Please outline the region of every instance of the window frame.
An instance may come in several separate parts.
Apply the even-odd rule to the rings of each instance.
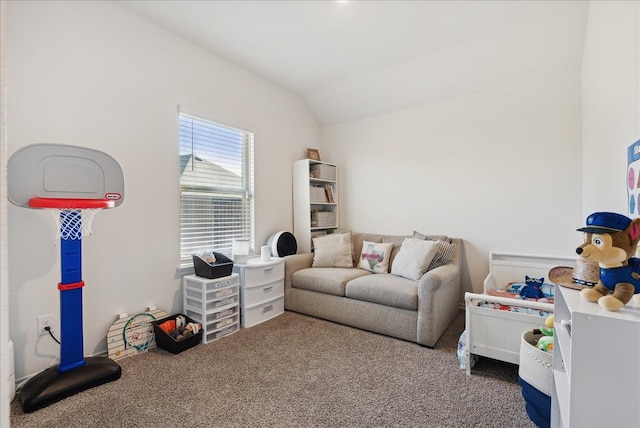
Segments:
[[[255,201],[254,152],[255,136],[253,132],[240,129],[214,121],[201,114],[189,112],[178,108],[178,155],[180,175],[179,180],[179,267],[184,268],[192,266],[192,255],[208,251],[219,252],[230,258],[233,239],[249,239],[251,252],[255,247]],[[223,166],[226,155],[233,158],[233,163]],[[190,130],[186,124],[191,123]]]

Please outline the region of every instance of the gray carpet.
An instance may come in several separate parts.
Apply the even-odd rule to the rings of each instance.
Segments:
[[[535,427],[526,414],[520,388],[517,382],[517,366],[485,358],[481,358],[470,377],[459,368],[456,355],[458,337],[464,328],[464,311],[459,314],[434,349],[289,312],[278,317],[206,345],[200,345],[176,355],[157,349],[121,360],[122,376],[119,380],[91,389],[32,413],[24,414],[17,399],[12,403],[11,427],[22,427],[271,427]]]

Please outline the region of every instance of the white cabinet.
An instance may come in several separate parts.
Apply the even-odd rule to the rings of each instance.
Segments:
[[[338,228],[339,223],[338,214],[338,178],[336,165],[324,162],[306,159],[293,162],[293,198],[294,220],[294,234],[296,238],[299,253],[309,253],[312,249],[312,238],[317,235],[331,233]]]
[[[264,262],[257,258],[250,258],[247,264],[235,264],[233,270],[240,276],[241,327],[250,327],[282,314],[284,310],[284,258],[273,258],[269,261]]]
[[[556,287],[554,318],[555,323],[554,350],[552,362],[554,379],[552,403],[551,427],[640,427],[640,305],[632,301],[617,312],[606,311],[597,304],[583,300],[579,295],[579,291],[562,287]]]
[[[183,276],[183,313],[202,325],[203,333],[201,343],[208,343],[239,330],[239,274],[233,274],[229,276],[213,279],[209,279],[192,275]]]

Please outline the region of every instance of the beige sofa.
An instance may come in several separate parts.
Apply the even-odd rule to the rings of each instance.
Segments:
[[[366,233],[351,233],[353,267],[312,267],[315,253],[297,254],[285,257],[285,309],[417,343],[432,348],[459,311],[462,246],[462,239],[434,236],[426,239],[439,239],[456,245],[450,251],[451,256],[447,263],[429,270],[415,281],[392,273],[374,273],[358,267],[363,241],[394,244],[390,256],[389,272],[393,271],[393,265],[405,239],[412,236],[385,235]],[[401,257],[402,262],[407,257]]]

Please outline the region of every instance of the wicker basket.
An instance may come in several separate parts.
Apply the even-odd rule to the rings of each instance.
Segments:
[[[525,401],[525,409],[530,419],[540,428],[546,428],[550,426],[551,399],[553,384],[552,354],[539,349],[535,345],[542,334],[529,330],[522,334],[520,351],[519,368],[519,382],[522,388],[522,394]]]
[[[530,330],[523,333],[521,341],[519,367],[519,376],[524,380],[546,395],[551,396],[553,383],[552,357],[552,353],[538,349],[535,345],[542,334]]]

